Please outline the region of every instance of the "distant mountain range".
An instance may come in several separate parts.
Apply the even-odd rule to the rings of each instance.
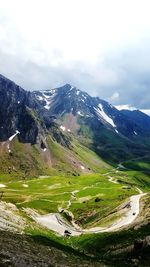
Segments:
[[[134,107],[133,107],[130,105],[117,105],[119,106],[114,106],[119,110],[130,110],[131,111],[138,110],[144,113],[149,116],[150,116],[150,109],[138,109]]]
[[[98,97],[92,97],[88,94],[69,84],[67,84],[61,87],[48,90],[30,92],[23,89],[0,74],[0,152],[5,160],[5,162],[9,161],[10,165],[7,162],[6,168],[2,167],[4,163],[1,158],[1,163],[2,172],[8,172],[8,170],[18,170],[16,166],[17,161],[25,174],[27,168],[29,174],[32,170],[36,169],[35,173],[41,173],[47,169],[47,171],[52,170],[62,171],[67,170],[76,172],[94,170],[84,158],[83,155],[87,149],[99,157],[101,160],[110,164],[117,164],[125,160],[135,157],[144,157],[150,150],[150,117],[141,111],[118,107],[115,107]],[[77,152],[76,147],[81,147],[82,153]],[[62,167],[63,163],[65,165],[67,160],[68,169]],[[16,158],[16,163],[14,160],[13,154]],[[81,161],[81,164],[74,163]],[[62,153],[64,157],[60,158]],[[15,137],[10,140],[13,135]]]

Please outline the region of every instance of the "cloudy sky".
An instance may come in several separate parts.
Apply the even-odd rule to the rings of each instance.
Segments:
[[[97,95],[109,101],[113,104],[129,104],[138,108],[150,108],[150,0],[20,0],[0,0],[0,73],[8,77],[13,80],[24,88],[29,90],[53,88],[64,84],[69,83],[95,96]]]

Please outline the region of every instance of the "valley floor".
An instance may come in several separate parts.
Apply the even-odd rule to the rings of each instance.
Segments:
[[[1,231],[0,248],[0,266],[13,266],[17,267],[28,266],[96,266],[111,266],[121,263],[121,266],[126,266],[123,257],[127,254],[129,266],[134,266],[133,261],[141,263],[137,266],[144,266],[148,267],[147,252],[150,248],[150,241],[148,237],[150,233],[149,227],[150,221],[149,187],[145,182],[147,177],[142,174],[112,169],[110,170],[102,170],[102,173],[83,175],[76,177],[48,176],[41,176],[35,179],[14,181],[0,177],[0,189],[1,193],[0,210],[0,227]],[[142,246],[138,252],[135,243],[136,239],[144,240]],[[142,253],[139,260],[138,253]],[[67,229],[67,235],[63,234]],[[138,180],[139,174],[141,179]],[[68,232],[70,237],[67,238]],[[146,255],[143,259],[144,252]]]

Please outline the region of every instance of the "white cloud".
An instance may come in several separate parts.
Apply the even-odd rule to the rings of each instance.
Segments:
[[[150,108],[149,110],[147,109],[142,109],[141,111],[147,115],[150,116]]]
[[[0,0],[1,9],[1,13],[5,18],[6,21],[5,28],[10,34],[9,30],[14,26],[14,30],[24,39],[28,54],[32,54],[34,50],[38,49],[43,50],[47,54],[46,58],[49,62],[53,57],[54,51],[61,51],[62,58],[62,62],[68,62],[71,60],[79,61],[83,60],[87,62],[95,63],[97,61],[97,57],[114,49],[117,50],[120,46],[134,43],[139,39],[139,35],[143,34],[143,30],[150,29],[149,16],[149,9],[150,5],[149,1],[125,0],[127,1],[113,0],[115,1],[107,0],[62,0],[42,0],[25,0],[20,1],[18,0]],[[60,62],[60,57],[58,60],[58,65]],[[10,42],[16,41],[11,39]],[[13,37],[9,35],[8,37]]]
[[[118,92],[114,92],[113,94],[109,99],[110,102],[115,102],[113,101],[119,100],[119,93]]]
[[[150,40],[147,42],[146,38],[150,37],[150,20],[149,16],[150,4],[149,0],[62,0],[4,0],[0,0],[0,55],[1,59],[0,72],[12,79],[26,88],[34,89],[51,87],[60,85],[68,82],[77,86],[82,89],[87,91],[94,95],[98,94],[101,98],[110,99],[115,103],[120,100],[123,103],[127,103],[130,97],[133,101],[142,106],[148,106],[147,89],[143,75],[149,68],[150,57],[149,48]],[[142,89],[143,98],[135,98],[136,92],[140,93]]]
[[[114,106],[119,110],[128,110],[132,111],[136,110],[136,108],[131,106],[127,104],[125,105],[120,105]]]

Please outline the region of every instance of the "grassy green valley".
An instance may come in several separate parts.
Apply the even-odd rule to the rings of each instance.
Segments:
[[[115,208],[127,198],[131,195],[138,193],[135,188],[127,189],[123,189],[123,184],[116,184],[109,182],[107,177],[100,174],[90,174],[88,175],[83,175],[76,177],[53,176],[45,178],[32,179],[27,181],[22,181],[11,182],[5,183],[6,187],[2,190],[4,191],[3,198],[4,201],[12,202],[17,205],[18,208],[27,207],[34,208],[43,213],[57,212],[59,207],[66,207],[69,200],[72,190],[77,192],[72,203],[70,210],[76,215],[77,220],[82,214],[83,218],[88,218],[86,213],[92,213],[95,209],[95,216],[98,219],[106,215]],[[95,202],[96,198],[99,198],[99,202]],[[1,180],[2,184],[4,182],[2,178]]]
[[[6,179],[5,175],[0,175],[0,183],[6,186],[0,189],[2,193],[1,200],[7,203],[13,203],[17,208],[17,213],[25,222],[24,233],[31,236],[34,240],[40,244],[48,246],[53,244],[54,246],[70,253],[71,249],[73,254],[80,253],[81,262],[83,257],[95,258],[93,264],[104,262],[108,264],[117,264],[118,261],[123,263],[123,257],[127,254],[128,260],[126,264],[132,265],[132,259],[135,252],[130,253],[126,251],[126,247],[130,247],[136,238],[143,238],[149,234],[149,214],[145,215],[146,202],[149,206],[149,177],[145,174],[141,174],[141,172],[129,170],[124,170],[120,171],[110,167],[109,169],[102,168],[100,173],[96,173],[82,174],[78,176],[61,175],[41,176],[37,178],[24,179],[24,180],[14,177],[10,179]],[[140,224],[136,230],[136,222],[127,230],[125,229],[121,231],[92,234],[84,233],[77,237],[62,237],[58,234],[48,229],[37,223],[27,211],[31,209],[42,215],[52,213],[60,213],[61,208],[65,211],[61,213],[63,219],[70,226],[72,222],[68,212],[74,215],[74,220],[76,224],[84,229],[88,229],[94,227],[108,227],[121,218],[124,214],[118,212],[120,206],[128,200],[130,196],[139,194],[137,188],[140,188],[143,192],[148,193],[141,201],[142,205],[142,209],[140,212]],[[142,218],[148,223],[143,225]],[[68,208],[68,203],[71,199],[71,204]],[[112,179],[110,182],[110,175]],[[119,252],[118,256],[115,255]]]

